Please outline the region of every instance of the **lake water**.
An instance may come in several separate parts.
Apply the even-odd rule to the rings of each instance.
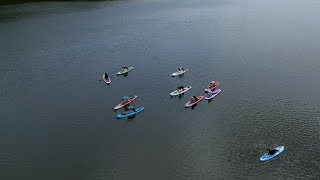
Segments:
[[[320,179],[320,80],[320,2],[309,0],[241,0],[175,0],[127,0],[129,1],[62,3],[34,3],[23,5],[1,6],[0,39],[0,180],[40,179],[53,180],[148,179],[152,180],[183,179]],[[118,120],[114,117],[123,110],[114,112],[111,108],[117,105],[123,95],[138,95],[138,99],[132,104],[136,107],[144,106],[145,110],[130,121],[123,119]],[[221,93],[210,102],[203,100],[193,109],[185,109],[184,105],[192,95],[204,95],[204,89],[212,79],[220,82]],[[260,163],[259,159],[265,152],[266,148],[272,148],[284,144],[286,151],[268,163]],[[170,98],[169,93],[181,85],[192,86],[192,90],[181,97]],[[180,66],[190,69],[183,77],[172,78],[171,74]],[[136,68],[125,77],[115,75],[124,65]],[[111,75],[112,83],[109,87],[100,81],[104,71]]]

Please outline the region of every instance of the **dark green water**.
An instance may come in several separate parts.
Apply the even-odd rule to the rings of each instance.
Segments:
[[[304,1],[292,0],[269,1],[261,0],[223,0],[157,1],[135,0],[128,1],[85,3],[36,3],[1,7],[0,38],[0,179],[8,180],[33,179],[45,180],[114,179],[276,179],[320,179],[320,159],[318,155],[320,150],[320,59],[320,20],[320,2],[308,0]],[[135,107],[144,106],[145,110],[130,121],[125,119],[117,120],[111,108],[118,104],[122,95],[139,95],[134,103]],[[193,109],[185,109],[184,105],[191,95],[204,95],[204,87],[212,80],[219,80],[222,93],[209,102],[203,101]],[[259,159],[268,147],[275,147],[284,144],[286,151],[268,163],[260,163]],[[170,98],[169,94],[180,85],[190,85],[194,88],[182,98]],[[183,78],[174,78],[170,76],[180,65],[190,69]],[[134,66],[134,70],[126,77],[115,75],[123,65]],[[105,71],[112,75],[112,84],[108,87],[99,80]]]

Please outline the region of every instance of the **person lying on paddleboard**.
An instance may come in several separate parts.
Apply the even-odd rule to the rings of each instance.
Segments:
[[[184,87],[183,86],[179,86],[178,88],[178,92],[180,92],[184,90]]]
[[[267,149],[268,153],[268,155],[273,155],[277,152],[279,151],[276,149],[271,149],[273,150]]]
[[[198,100],[196,96],[192,96],[190,99],[190,102],[193,103],[197,101]]]

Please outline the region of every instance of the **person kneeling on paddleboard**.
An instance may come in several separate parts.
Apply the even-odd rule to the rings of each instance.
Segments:
[[[178,89],[179,93],[180,92],[184,90],[184,87],[183,86],[179,86]]]
[[[105,73],[105,79],[108,79],[109,78],[107,73]]]
[[[276,149],[272,149],[274,150],[267,149],[268,153],[268,155],[273,155],[277,152],[279,151]]]

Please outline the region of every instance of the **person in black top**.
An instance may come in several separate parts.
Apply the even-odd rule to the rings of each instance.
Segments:
[[[185,88],[183,86],[179,86],[178,89],[179,93],[180,92]]]
[[[109,78],[107,73],[103,74],[105,75],[105,79],[108,79]]]
[[[193,103],[197,101],[198,100],[196,96],[192,96],[190,100],[191,103]]]
[[[268,155],[273,155],[277,152],[279,151],[276,149],[271,149],[273,150],[267,149],[268,153]]]

